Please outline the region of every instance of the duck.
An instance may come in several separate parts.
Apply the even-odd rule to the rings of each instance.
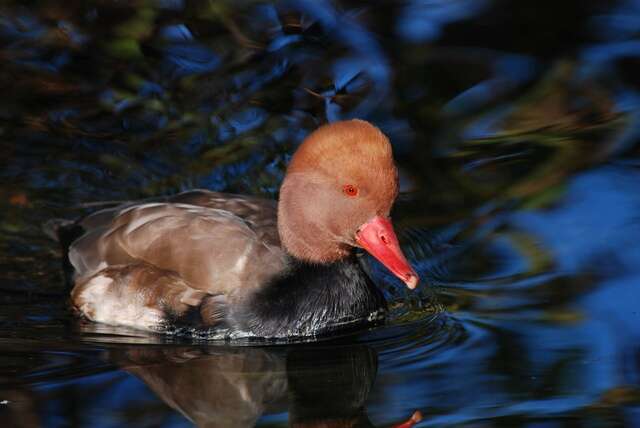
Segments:
[[[362,327],[384,321],[387,311],[385,296],[369,276],[364,252],[370,254],[411,289],[417,286],[419,277],[404,255],[389,215],[398,193],[398,174],[389,140],[380,129],[367,121],[355,119],[323,124],[305,138],[292,156],[280,188],[278,202],[264,198],[196,189],[166,197],[125,203],[99,210],[58,228],[58,238],[66,236],[66,252],[72,271],[71,307],[87,321],[156,332],[216,331],[256,338],[316,337]]]

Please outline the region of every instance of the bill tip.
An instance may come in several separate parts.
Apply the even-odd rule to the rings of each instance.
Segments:
[[[409,289],[415,289],[419,281],[419,277],[415,274],[410,274],[406,280],[405,281],[406,284]]]

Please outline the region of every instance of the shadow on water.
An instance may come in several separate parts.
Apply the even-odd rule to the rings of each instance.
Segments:
[[[420,410],[422,426],[640,426],[640,144],[640,31],[640,3],[634,0],[600,1],[407,0],[394,2],[334,1],[208,1],[52,2],[4,2],[0,7],[0,416],[12,426],[243,426],[394,426]],[[275,197],[290,155],[304,136],[322,122],[353,117],[366,118],[390,135],[401,171],[401,192],[394,214],[404,248],[428,284],[410,294],[373,261],[371,266],[394,311],[390,324],[371,330],[313,344],[233,347],[83,323],[70,314],[59,248],[44,235],[40,226],[51,217],[73,218],[109,203],[172,193],[194,187]]]

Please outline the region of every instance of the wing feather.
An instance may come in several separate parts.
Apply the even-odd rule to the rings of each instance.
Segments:
[[[159,268],[175,272],[195,289],[214,294],[231,294],[239,288],[256,286],[284,268],[285,258],[277,239],[275,212],[269,212],[269,205],[251,205],[251,201],[235,201],[224,199],[227,206],[235,204],[236,211],[247,216],[243,218],[231,211],[207,206],[189,204],[182,202],[154,202],[124,206],[118,212],[98,213],[94,217],[89,216],[83,224],[94,226],[70,246],[70,260],[76,271],[77,278],[86,278],[109,266],[126,264],[141,261]],[[260,214],[261,207],[268,211]]]

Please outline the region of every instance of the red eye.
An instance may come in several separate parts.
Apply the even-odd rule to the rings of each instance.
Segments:
[[[356,186],[349,184],[343,186],[343,193],[348,196],[353,197],[357,196],[358,192],[358,188]]]

